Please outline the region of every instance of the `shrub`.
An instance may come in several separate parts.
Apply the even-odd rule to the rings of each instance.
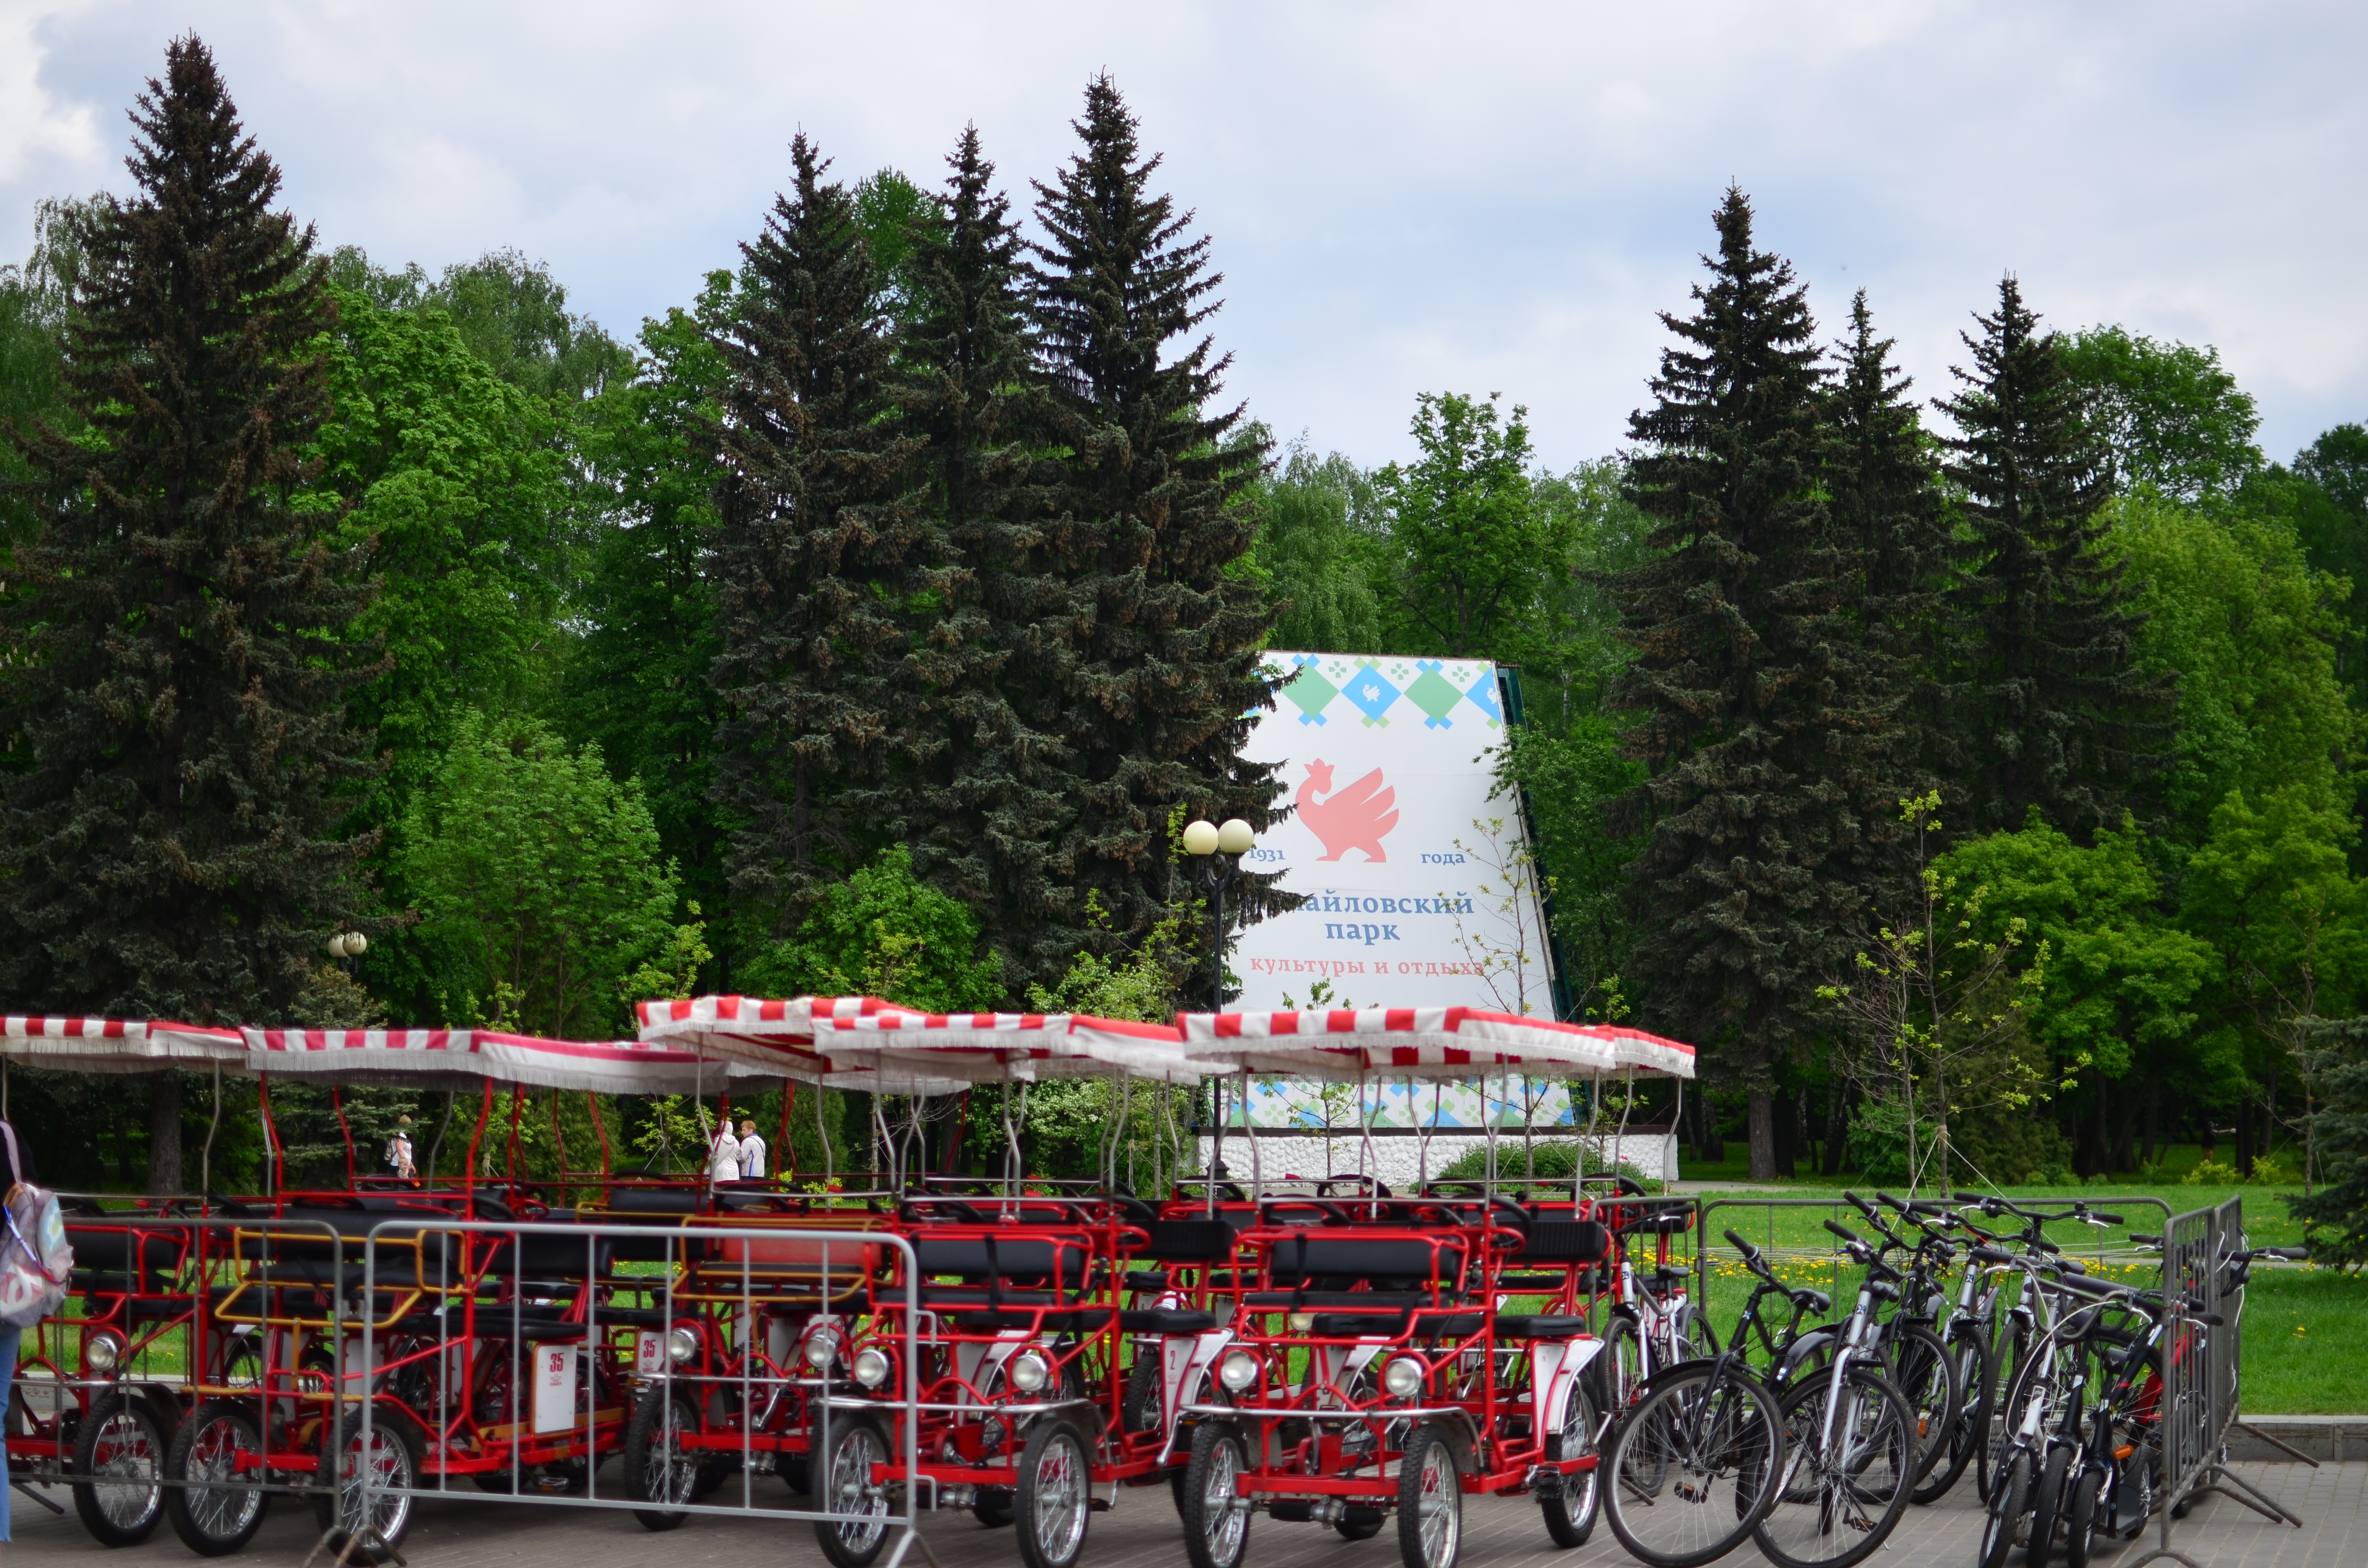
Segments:
[[[1614,1174],[1642,1182],[1649,1179],[1631,1162],[1622,1159],[1614,1169],[1599,1149],[1574,1140],[1540,1141],[1530,1145],[1526,1154],[1519,1140],[1500,1138],[1497,1151],[1497,1167],[1499,1179],[1519,1178],[1530,1171],[1539,1180],[1573,1180],[1579,1173],[1580,1165],[1588,1176]],[[1476,1180],[1486,1176],[1487,1150],[1477,1146],[1458,1156],[1439,1173],[1437,1180]]]

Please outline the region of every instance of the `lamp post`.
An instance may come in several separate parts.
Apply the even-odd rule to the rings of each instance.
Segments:
[[[368,950],[368,939],[361,932],[339,932],[330,937],[326,945],[328,955],[338,960],[350,975],[354,970],[354,962]]]
[[[1212,967],[1211,1011],[1222,1013],[1224,1003],[1224,892],[1243,876],[1241,861],[1255,845],[1255,832],[1247,821],[1233,817],[1220,826],[1200,819],[1186,825],[1181,836],[1182,847],[1192,859],[1196,882],[1211,896],[1212,910]],[[1212,1081],[1215,1113],[1208,1193],[1212,1214],[1218,1182],[1223,1176],[1224,1098],[1222,1081]]]

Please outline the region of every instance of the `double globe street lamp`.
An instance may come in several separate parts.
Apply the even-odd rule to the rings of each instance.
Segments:
[[[1212,1012],[1224,1011],[1224,892],[1243,876],[1242,860],[1255,845],[1255,834],[1249,823],[1235,817],[1219,825],[1199,819],[1186,825],[1181,836],[1182,847],[1193,860],[1196,881],[1211,898],[1212,908]]]
[[[1211,898],[1212,909],[1212,957],[1211,1012],[1224,1011],[1224,891],[1243,876],[1242,860],[1255,846],[1255,832],[1247,821],[1235,817],[1219,825],[1199,819],[1186,825],[1181,836],[1182,847],[1192,859],[1196,882]],[[1213,1209],[1218,1181],[1226,1174],[1222,1156],[1224,1132],[1224,1097],[1222,1080],[1212,1080],[1214,1140],[1212,1152],[1210,1199]]]

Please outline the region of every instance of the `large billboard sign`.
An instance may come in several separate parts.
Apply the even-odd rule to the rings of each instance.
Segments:
[[[1245,1009],[1309,1006],[1321,982],[1330,1006],[1459,1005],[1552,1016],[1554,1009],[1537,889],[1516,803],[1494,786],[1505,721],[1499,672],[1489,662],[1281,652],[1266,655],[1269,675],[1284,685],[1244,746],[1247,757],[1275,764],[1294,812],[1262,836],[1247,859],[1251,869],[1282,872],[1281,887],[1307,896],[1304,907],[1247,927],[1229,954]]]

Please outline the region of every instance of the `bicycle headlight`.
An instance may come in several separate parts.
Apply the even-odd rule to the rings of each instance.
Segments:
[[[866,1346],[856,1354],[852,1365],[852,1375],[856,1382],[866,1389],[878,1389],[888,1381],[892,1369],[888,1356],[876,1346]]]
[[[1020,1352],[1012,1358],[1008,1369],[1008,1378],[1012,1387],[1019,1392],[1032,1395],[1045,1388],[1051,1378],[1051,1365],[1041,1353],[1031,1348]]]
[[[808,1335],[803,1346],[803,1356],[809,1366],[816,1371],[826,1371],[837,1357],[840,1346],[840,1335],[835,1325],[825,1323],[816,1326]]]
[[[1218,1369],[1219,1381],[1228,1391],[1238,1393],[1247,1392],[1258,1383],[1260,1372],[1259,1362],[1254,1355],[1241,1347],[1227,1352],[1220,1362]]]
[[[700,1348],[700,1340],[697,1332],[689,1327],[677,1325],[666,1332],[665,1352],[669,1364],[679,1364],[696,1358]]]
[[[1422,1390],[1426,1369],[1419,1360],[1410,1357],[1401,1357],[1391,1359],[1383,1370],[1383,1384],[1389,1396],[1401,1399],[1413,1398]]]
[[[104,1375],[115,1370],[121,1358],[125,1342],[111,1331],[102,1330],[92,1334],[85,1339],[84,1349],[85,1365],[90,1372]]]

